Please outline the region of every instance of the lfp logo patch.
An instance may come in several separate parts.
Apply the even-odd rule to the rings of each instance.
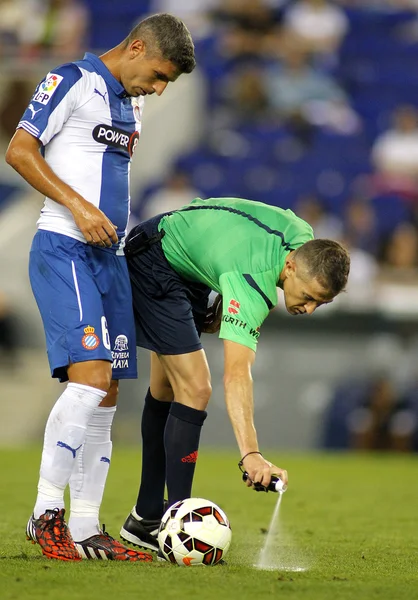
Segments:
[[[228,312],[235,315],[239,313],[240,305],[241,304],[237,301],[233,299],[231,299],[229,303]]]
[[[49,73],[44,81],[40,84],[38,89],[33,98],[33,100],[40,103],[44,105],[48,104],[48,103],[63,79],[64,78],[60,75],[52,73]]]
[[[87,326],[84,330],[85,335],[83,336],[81,341],[83,346],[86,350],[93,350],[97,348],[100,343],[99,337],[95,334],[95,328],[91,326]]]

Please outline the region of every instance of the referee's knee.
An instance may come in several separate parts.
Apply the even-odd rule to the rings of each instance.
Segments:
[[[188,381],[187,392],[189,402],[184,402],[198,410],[205,410],[210,399],[212,392],[212,388],[211,384],[209,380],[202,380],[196,379],[189,382]]]
[[[174,393],[172,388],[170,384],[167,379],[167,381],[157,383],[153,382],[150,383],[150,392],[152,397],[157,400],[167,402],[172,402],[174,399]]]

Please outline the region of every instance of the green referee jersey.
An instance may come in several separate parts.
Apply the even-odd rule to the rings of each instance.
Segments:
[[[236,342],[256,350],[260,327],[269,312],[277,303],[277,285],[287,254],[313,238],[313,231],[310,225],[298,217],[290,210],[285,210],[257,202],[236,198],[211,198],[204,200],[197,198],[189,204],[175,212],[162,218],[159,226],[165,233],[162,242],[163,251],[172,268],[185,279],[205,284],[223,296],[223,314],[219,337]]]

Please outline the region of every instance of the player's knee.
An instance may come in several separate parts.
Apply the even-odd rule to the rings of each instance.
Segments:
[[[105,407],[111,407],[116,406],[118,397],[119,389],[119,381],[115,380],[112,380],[109,389],[105,398],[101,401],[100,406]]]
[[[91,386],[106,392],[109,393],[111,385],[111,368],[107,369],[102,367],[97,367],[92,369],[86,374],[86,378],[85,385]]]
[[[112,367],[110,362],[104,361],[86,361],[78,363],[74,363],[69,366],[67,371],[69,380],[72,383],[77,383],[99,389],[107,393],[110,388],[112,377]]]

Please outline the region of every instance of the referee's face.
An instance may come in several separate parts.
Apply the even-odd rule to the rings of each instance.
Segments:
[[[285,275],[283,282],[283,290],[286,309],[291,315],[311,314],[319,307],[325,304],[332,302],[333,296],[319,283],[317,279],[307,276],[306,271],[303,267],[294,260],[288,258],[284,269]]]
[[[128,94],[135,97],[149,95],[156,93],[159,97],[165,90],[169,82],[175,82],[179,75],[178,71],[173,63],[154,54],[147,54],[144,44],[139,39],[130,44],[121,62],[120,77],[123,86]]]

